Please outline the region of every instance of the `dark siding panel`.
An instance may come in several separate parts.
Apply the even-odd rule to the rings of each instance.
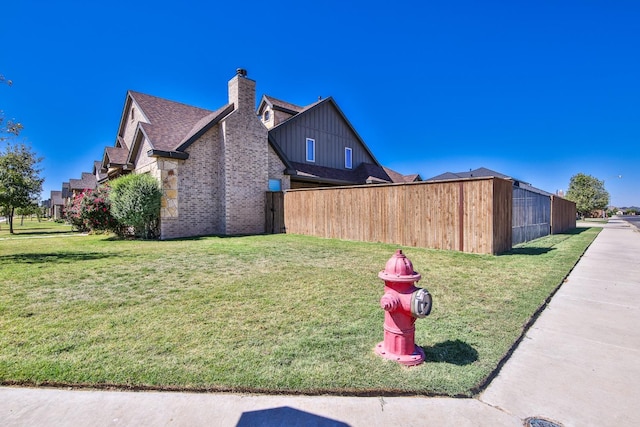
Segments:
[[[306,159],[305,142],[308,137],[316,140],[316,165],[344,169],[344,147],[352,147],[353,163],[354,170],[361,162],[374,163],[373,159],[341,116],[331,103],[327,102],[290,120],[272,131],[273,136],[289,160],[304,163]]]

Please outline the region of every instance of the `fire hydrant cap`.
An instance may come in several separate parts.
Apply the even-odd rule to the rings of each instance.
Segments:
[[[387,261],[385,269],[378,274],[379,278],[385,281],[406,282],[415,282],[421,280],[421,275],[417,272],[414,271],[412,263],[402,252],[399,248],[394,255]]]

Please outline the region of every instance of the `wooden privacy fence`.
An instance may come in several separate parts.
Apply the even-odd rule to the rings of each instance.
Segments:
[[[412,183],[296,190],[286,191],[284,197],[284,218],[287,233],[302,234],[321,237],[363,241],[392,243],[400,245],[493,254],[511,249],[512,223],[512,181],[499,178],[479,178],[455,181]]]
[[[266,192],[265,231],[268,234],[277,234],[285,232],[284,215],[284,194],[281,192]]]
[[[573,202],[557,196],[551,196],[551,234],[558,234],[566,232],[576,227],[576,204]]]
[[[284,223],[287,233],[351,240],[390,243],[401,245],[488,254],[497,254],[511,249],[512,243],[514,204],[514,188],[511,180],[493,177],[446,181],[292,190],[284,193]],[[550,203],[539,203],[546,209],[551,205],[551,225],[547,222],[545,235],[550,232],[559,233],[575,228],[575,204],[559,197],[545,196]]]

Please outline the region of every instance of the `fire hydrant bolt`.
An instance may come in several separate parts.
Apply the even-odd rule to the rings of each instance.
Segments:
[[[414,339],[415,329],[414,325],[416,318],[426,317],[431,311],[431,296],[426,289],[416,287],[414,283],[421,279],[421,275],[413,270],[413,266],[410,260],[403,254],[399,249],[387,262],[384,270],[377,275],[385,282],[385,292],[380,301],[380,306],[385,310],[384,333],[384,341],[378,344],[375,350],[380,356],[408,366],[418,365],[424,361],[425,357],[424,352],[421,347],[417,346]]]
[[[381,299],[380,304],[382,308],[386,311],[391,311],[395,310],[400,303],[400,299],[396,296],[391,294],[392,293],[386,293]]]

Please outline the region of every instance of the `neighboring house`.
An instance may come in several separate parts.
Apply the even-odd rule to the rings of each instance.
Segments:
[[[72,198],[72,193],[70,189],[70,185],[69,182],[63,182],[62,187],[61,194],[63,202],[63,206],[67,204]]]
[[[64,202],[62,195],[62,191],[51,191],[50,198],[50,217],[55,220],[62,219],[63,214]]]
[[[102,162],[100,161],[94,161],[93,170],[93,175],[95,176],[96,182],[98,185],[104,182],[108,179],[108,174],[102,168]]]
[[[408,178],[382,167],[332,98],[321,100],[306,107],[301,107],[266,96],[262,98],[256,115],[255,81],[247,78],[245,70],[240,69],[228,83],[228,103],[215,110],[208,110],[132,91],[127,93],[114,147],[106,147],[100,164],[95,163],[92,176],[98,184],[128,173],[148,173],[158,179],[162,190],[160,233],[162,239],[215,234],[227,235],[264,233],[265,229],[266,192],[313,186],[351,185],[371,183],[406,182]]]
[[[405,182],[420,182],[423,180],[419,174],[403,175],[388,168],[383,166],[383,168],[388,175],[394,183]]]
[[[247,78],[244,72],[239,72],[228,84],[228,103],[213,111],[195,107],[131,91],[127,93],[115,145],[105,149],[100,170],[112,179],[127,173],[148,173],[158,179],[162,190],[162,202],[160,220],[160,233],[162,239],[211,234],[251,234],[264,232],[265,193],[268,189],[268,162],[267,131],[255,114],[255,82]]]
[[[71,198],[87,190],[92,190],[96,188],[97,184],[96,178],[94,174],[87,172],[83,172],[81,179],[69,179],[69,189],[71,193]]]
[[[300,188],[370,184],[375,183],[406,182],[406,177],[383,167],[377,160],[336,103],[332,97],[321,99],[306,107],[298,106],[264,95],[260,103],[257,112],[263,123],[269,130],[270,167],[280,167],[275,157],[284,165],[281,187],[277,182],[271,184],[273,188],[293,189]]]

